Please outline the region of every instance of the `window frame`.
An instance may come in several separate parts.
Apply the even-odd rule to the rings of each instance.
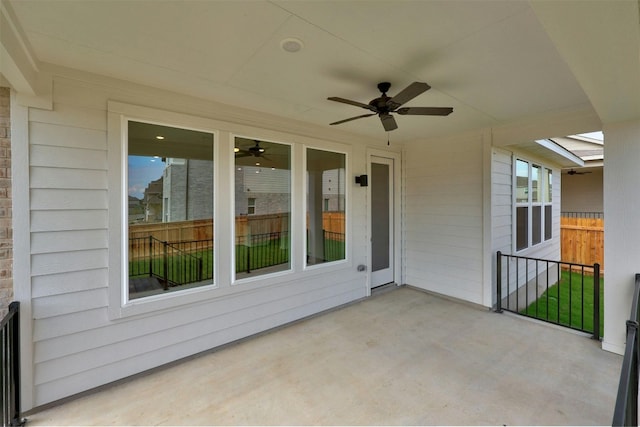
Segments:
[[[109,190],[106,197],[108,247],[106,251],[108,272],[107,292],[108,296],[107,316],[112,321],[119,321],[134,317],[155,315],[182,307],[192,306],[246,292],[253,292],[267,288],[274,288],[297,281],[313,280],[318,275],[350,268],[353,264],[351,219],[352,211],[352,185],[345,184],[345,259],[309,266],[305,264],[306,252],[306,149],[310,148],[345,154],[345,177],[351,176],[353,147],[349,144],[220,120],[196,115],[192,112],[177,112],[116,101],[107,100],[107,181]],[[215,221],[214,242],[214,285],[202,286],[176,292],[126,301],[124,287],[128,278],[128,254],[123,250],[128,226],[128,194],[126,177],[128,153],[125,141],[128,120],[195,130],[214,134],[213,156],[214,160],[214,215]],[[234,273],[235,260],[231,255],[235,241],[231,228],[235,219],[235,210],[232,185],[234,181],[235,162],[234,147],[235,136],[258,135],[260,140],[286,144],[291,147],[291,210],[290,229],[292,233],[290,255],[291,269],[237,280]],[[164,104],[167,109],[170,104]]]
[[[259,137],[255,134],[262,135],[267,132],[258,132],[250,134],[230,133],[230,143],[235,147],[237,138],[253,140],[258,140],[261,142],[285,145],[289,147],[290,163],[289,202],[290,206],[289,219],[289,228],[290,232],[289,241],[290,248],[289,253],[289,268],[268,273],[255,275],[246,277],[238,277],[236,270],[236,235],[235,216],[236,209],[235,186],[235,171],[237,167],[235,153],[232,149],[231,168],[232,175],[229,182],[233,184],[233,188],[234,196],[230,207],[231,225],[230,224],[231,236],[229,250],[231,254],[231,263],[229,267],[231,271],[231,286],[236,286],[246,284],[250,284],[259,281],[263,282],[267,279],[266,283],[270,283],[269,278],[278,277],[291,274],[297,271],[295,260],[300,257],[295,251],[298,246],[296,243],[296,231],[294,225],[294,217],[296,214],[296,203],[295,184],[297,169],[295,165],[296,152],[297,148],[295,144],[283,138]],[[248,217],[256,214],[251,214],[247,213]],[[247,202],[251,199],[247,196]]]
[[[345,155],[345,165],[344,200],[345,242],[344,251],[345,255],[343,259],[313,264],[307,263],[307,248],[308,242],[306,221],[303,222],[302,238],[303,242],[303,268],[305,271],[326,268],[346,263],[351,263],[350,250],[351,243],[350,222],[351,208],[350,191],[351,187],[345,178],[351,176],[350,167],[350,152],[336,147],[305,144],[302,148],[303,152],[303,164],[302,168],[303,180],[303,201],[304,203],[302,211],[304,217],[306,218],[308,207],[307,202],[309,181],[307,171],[308,169],[307,156],[309,149],[330,152]],[[324,202],[322,207],[324,208]]]
[[[552,179],[554,173],[553,168],[541,162],[530,160],[525,156],[513,155],[513,184],[512,215],[513,229],[512,245],[514,253],[520,253],[533,248],[538,247],[554,239],[553,224],[553,179],[550,187],[548,181],[549,174]],[[527,197],[527,201],[519,201],[518,194],[518,162],[523,162],[527,164],[527,185],[526,189]],[[519,248],[518,229],[518,213],[519,209],[526,209],[527,215],[526,219],[527,225],[527,240],[525,246]],[[551,207],[551,223],[550,236],[546,235],[547,224],[546,211],[547,207]],[[537,182],[538,186],[537,196],[537,200],[534,200],[534,169],[538,170]],[[537,228],[534,222],[534,209],[539,208],[539,219]],[[536,228],[540,240],[536,242],[534,240]]]
[[[218,203],[216,195],[216,183],[220,182],[219,177],[219,160],[220,132],[213,120],[184,114],[116,102],[109,100],[107,121],[108,157],[108,178],[109,188],[115,191],[109,191],[109,247],[120,250],[109,250],[109,318],[113,320],[173,308],[179,305],[194,303],[213,296],[219,287],[219,252],[220,244],[219,233],[214,232],[214,268],[212,284],[135,299],[128,299],[128,246],[127,242],[128,230],[128,123],[131,121],[205,132],[213,135],[213,160],[214,168],[212,178],[214,182],[213,206],[214,218],[218,209]]]

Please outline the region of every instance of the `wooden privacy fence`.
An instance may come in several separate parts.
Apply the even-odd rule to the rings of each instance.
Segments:
[[[161,241],[170,242],[180,242],[213,240],[213,219],[206,219],[161,223],[129,224],[129,239],[141,239],[151,236]],[[235,217],[236,236],[247,236],[250,229],[251,235],[258,235],[288,231],[289,223],[289,213],[284,213],[275,214],[242,216]],[[323,231],[332,233],[345,234],[345,217],[344,212],[323,212]]]
[[[572,215],[568,216],[563,214],[561,217],[561,259],[566,262],[592,265],[596,263],[600,264],[602,272],[604,270],[604,218],[600,215],[584,214],[586,215]]]

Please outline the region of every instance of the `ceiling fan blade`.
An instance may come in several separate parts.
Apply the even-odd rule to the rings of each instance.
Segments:
[[[453,108],[449,107],[404,107],[394,111],[397,113],[403,115],[429,115],[446,116],[453,112]]]
[[[376,112],[377,112],[376,108],[370,105],[347,99],[339,97],[329,97],[328,100],[332,100],[333,101],[347,104],[363,108]]]
[[[245,157],[253,155],[249,152],[245,150],[241,150],[239,151],[234,153],[235,155],[235,157]]]
[[[431,88],[427,83],[419,82],[413,82],[398,94],[387,101],[387,104],[392,110],[397,108],[424,92]]]
[[[374,113],[371,114],[367,114],[354,117],[331,123],[329,124],[332,125],[336,125],[340,124],[354,120],[366,117],[377,115]]]
[[[398,128],[397,124],[394,118],[394,117],[389,114],[380,114],[380,119],[384,128],[387,132]]]

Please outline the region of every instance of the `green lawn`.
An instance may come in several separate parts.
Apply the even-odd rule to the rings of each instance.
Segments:
[[[589,332],[593,332],[593,276],[584,275],[584,284],[580,274],[575,272],[562,271],[560,283],[551,287],[526,309],[521,311],[522,314]],[[600,277],[600,336],[603,336],[604,324],[604,279]]]
[[[175,283],[184,284],[213,278],[213,250],[207,249],[193,252],[169,253],[166,258],[169,280]],[[289,262],[289,239],[272,239],[252,246],[236,245],[236,272],[251,271]],[[148,256],[129,261],[129,278],[149,276],[150,268],[158,277],[164,277],[165,267],[165,256],[148,257]],[[344,241],[325,239],[325,261],[345,259],[345,245]],[[202,271],[200,271],[200,262],[202,266]]]

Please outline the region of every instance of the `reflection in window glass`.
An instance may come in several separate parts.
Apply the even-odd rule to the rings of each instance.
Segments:
[[[346,155],[338,153],[314,149],[307,149],[307,264],[311,265],[345,259],[345,175]]]
[[[541,167],[536,165],[532,165],[531,175],[532,197],[532,203],[540,202],[541,200],[542,183],[541,182]]]
[[[545,169],[546,171],[546,183],[545,200],[543,200],[547,203],[551,203],[552,201],[552,190],[553,186],[552,171],[551,169]]]
[[[532,231],[532,245],[539,244],[542,240],[542,207],[538,205],[536,206],[532,206],[532,219],[531,217],[532,225],[531,229]]]
[[[548,240],[552,238],[552,205],[546,205],[545,208],[545,240]]]
[[[132,121],[128,121],[128,130],[128,296],[130,300],[213,283],[213,230],[213,183],[213,135],[209,133]]]
[[[251,139],[235,137],[235,269],[237,278],[251,277],[290,269],[290,238],[291,184],[291,149],[289,145]]]
[[[516,249],[520,250],[524,249],[528,247],[528,232],[529,228],[528,223],[528,207],[516,207],[516,224],[517,230],[516,235]]]
[[[529,200],[528,196],[529,174],[529,163],[519,159],[516,162],[516,202],[521,203],[521,202],[525,203]]]

